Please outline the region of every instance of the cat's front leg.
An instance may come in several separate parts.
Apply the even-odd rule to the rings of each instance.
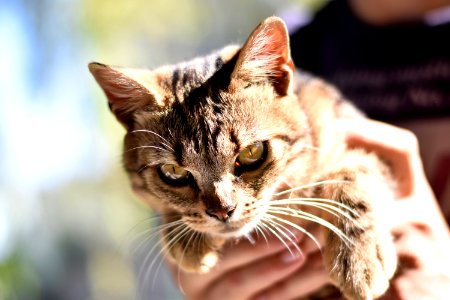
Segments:
[[[387,169],[376,157],[358,151],[354,151],[349,153],[344,163],[345,167],[330,174],[327,179],[335,179],[338,183],[326,185],[322,188],[320,197],[336,200],[350,209],[349,214],[353,220],[343,216],[328,215],[327,219],[343,233],[347,239],[341,238],[336,234],[330,231],[326,232],[326,245],[324,250],[326,267],[332,279],[348,299],[357,300],[373,299],[382,295],[389,286],[389,281],[392,277],[396,269],[397,259],[389,224],[391,208],[393,201],[393,194],[386,177]]]

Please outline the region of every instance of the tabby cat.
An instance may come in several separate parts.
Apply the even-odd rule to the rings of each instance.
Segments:
[[[162,216],[165,225],[162,237],[165,254],[187,272],[206,272],[216,265],[221,248],[226,241],[248,237],[253,233],[274,236],[289,241],[291,233],[315,222],[323,225],[323,259],[332,281],[348,299],[372,299],[384,294],[396,268],[396,256],[391,235],[384,214],[394,199],[387,169],[374,154],[347,147],[344,137],[335,125],[339,118],[361,118],[360,114],[328,83],[296,70],[291,59],[288,34],[284,22],[275,16],[263,21],[251,34],[242,47],[229,46],[211,55],[175,65],[146,70],[113,67],[91,62],[89,69],[107,96],[111,110],[126,129],[123,158],[134,191]]]

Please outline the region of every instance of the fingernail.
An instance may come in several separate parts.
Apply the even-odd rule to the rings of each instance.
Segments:
[[[288,264],[303,259],[303,254],[296,249],[290,251],[288,250],[284,251],[281,255],[281,258],[282,262]]]

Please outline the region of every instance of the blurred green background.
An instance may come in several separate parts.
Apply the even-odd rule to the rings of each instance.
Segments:
[[[174,287],[164,269],[155,274],[138,275],[148,249],[155,240],[148,240],[151,212],[132,195],[127,179],[121,168],[121,142],[124,131],[109,112],[105,98],[87,70],[87,64],[92,60],[114,65],[151,68],[205,54],[230,43],[242,43],[254,27],[265,17],[276,14],[282,16],[292,28],[308,20],[308,13],[325,1],[316,0],[249,1],[227,0],[172,0],[0,0],[0,299],[136,299],[137,277],[142,281],[155,281],[146,291],[145,299],[181,299]],[[140,245],[138,251],[131,251],[134,245]]]

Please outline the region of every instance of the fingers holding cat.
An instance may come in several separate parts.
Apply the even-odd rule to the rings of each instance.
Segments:
[[[328,276],[323,264],[322,253],[319,251],[315,251],[308,255],[304,264],[293,273],[279,281],[271,284],[268,288],[260,292],[252,299],[259,300],[267,300],[290,299],[299,299],[311,294],[330,282]]]
[[[305,267],[308,273],[314,269],[319,270],[316,277],[308,281],[303,281],[304,285],[315,286],[321,286],[328,280],[325,271],[316,265],[321,264],[320,254],[314,242],[303,236],[298,236],[299,243],[302,250],[301,254],[294,247],[288,251],[283,243],[274,239],[269,239],[268,243],[261,237],[254,246],[245,240],[224,249],[219,265],[206,274],[198,274],[186,273],[180,270],[175,266],[171,266],[172,271],[178,282],[179,287],[188,299],[252,299],[263,291],[272,287],[274,283],[286,280]],[[315,266],[311,257],[315,257]]]

